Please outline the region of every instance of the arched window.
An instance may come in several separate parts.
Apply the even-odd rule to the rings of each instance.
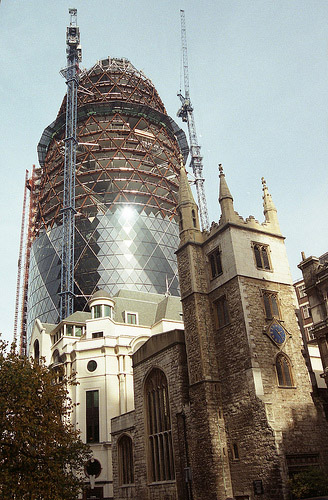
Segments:
[[[127,435],[123,435],[118,442],[118,462],[119,484],[121,485],[132,484],[134,481],[134,471],[133,448],[132,439]]]
[[[287,356],[281,353],[277,355],[276,362],[276,368],[278,380],[278,385],[281,387],[292,387],[294,386],[292,373],[291,364]]]
[[[167,379],[162,371],[158,369],[153,369],[147,378],[145,385],[145,396],[148,439],[148,447],[150,471],[150,480],[153,482],[171,480],[175,478],[172,444],[170,415],[168,391]]]
[[[58,349],[56,349],[53,354],[52,359],[53,359],[53,363],[56,364],[60,363],[60,357]]]
[[[40,354],[39,341],[36,339],[34,343],[34,356],[35,362],[36,360],[38,364],[39,362]]]

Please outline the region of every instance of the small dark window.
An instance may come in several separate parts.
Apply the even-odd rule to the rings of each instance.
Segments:
[[[278,295],[276,292],[264,291],[263,292],[263,297],[266,316],[268,319],[272,319],[274,317],[278,318],[280,317],[278,305]]]
[[[36,339],[34,343],[34,358],[37,363],[39,363],[40,355],[39,341]]]
[[[87,443],[94,443],[99,442],[99,390],[94,390],[92,391],[86,391],[86,417],[87,439]]]
[[[92,338],[99,338],[103,337],[103,332],[93,332],[92,334]]]
[[[197,227],[196,214],[194,209],[192,209],[192,215],[193,227],[197,228],[195,227]]]
[[[233,455],[233,459],[235,460],[239,460],[240,458],[239,453],[239,449],[237,443],[233,443],[233,449],[232,447]]]
[[[97,366],[97,362],[94,360],[90,360],[87,365],[87,367],[88,371],[93,372],[96,370]]]
[[[211,270],[211,277],[214,278],[221,274],[223,274],[222,273],[221,253],[218,249],[209,255],[209,259]]]
[[[179,221],[179,227],[180,233],[183,229],[183,220],[181,212],[182,211],[178,211]]]
[[[133,447],[132,440],[129,436],[125,435],[119,439],[118,444],[118,452],[119,480],[119,484],[123,485],[130,484],[134,482],[134,470],[133,451]]]
[[[215,303],[217,318],[218,323],[218,327],[220,328],[226,325],[230,322],[229,316],[228,309],[227,301],[225,295],[215,302]]]
[[[294,387],[293,380],[291,366],[290,362],[286,355],[282,354],[278,354],[277,358],[276,359],[276,368],[278,380],[278,385],[281,387]]]
[[[268,245],[259,244],[254,242],[253,246],[254,254],[257,268],[267,270],[271,270],[271,267],[269,259],[269,249]]]

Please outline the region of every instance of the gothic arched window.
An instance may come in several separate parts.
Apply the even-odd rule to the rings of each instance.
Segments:
[[[39,341],[36,339],[34,343],[34,358],[37,363],[39,363],[40,355]]]
[[[167,380],[165,375],[160,369],[153,369],[147,378],[145,385],[145,396],[148,440],[148,451],[150,471],[150,480],[153,482],[173,480],[175,476],[172,445],[170,413]]]
[[[287,356],[281,353],[277,355],[276,362],[276,368],[278,380],[278,385],[281,387],[292,387],[294,386],[292,373],[291,364]]]
[[[121,485],[132,484],[134,481],[134,471],[133,448],[132,439],[127,435],[123,435],[118,442],[118,461],[119,483]]]

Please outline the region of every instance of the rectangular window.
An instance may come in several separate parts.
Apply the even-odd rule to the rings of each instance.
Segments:
[[[137,317],[137,313],[131,313],[127,312],[125,313],[126,319],[126,323],[131,324],[138,324]]]
[[[222,274],[222,273],[221,252],[217,249],[208,256],[211,270],[211,275],[212,279]]]
[[[227,301],[225,295],[215,302],[215,306],[217,318],[218,326],[220,328],[224,326],[230,322],[229,316],[228,309]]]
[[[91,391],[86,391],[86,419],[87,439],[87,443],[95,443],[99,442],[99,390],[93,390]]]
[[[75,326],[75,336],[77,337],[81,337],[82,335],[82,327],[80,326]]]
[[[309,306],[305,306],[300,309],[302,310],[304,319],[307,319],[311,317],[311,311]]]
[[[100,318],[102,315],[101,307],[102,307],[101,305],[97,305],[93,307],[94,318]]]
[[[93,332],[92,334],[92,338],[99,338],[103,337],[103,332]]]
[[[307,340],[316,340],[316,338],[314,334],[314,330],[313,332],[314,327],[312,326],[308,326],[310,327],[305,327],[305,332]]]
[[[305,287],[304,283],[302,286],[301,284],[298,288],[299,293],[299,297],[302,298],[306,297]]]
[[[269,246],[267,245],[257,243],[253,243],[253,248],[256,265],[258,269],[268,270],[272,269],[270,264],[269,255]]]
[[[69,336],[73,336],[73,325],[66,325],[66,335]]]
[[[111,319],[112,315],[111,313],[112,309],[109,305],[104,305],[104,316],[106,317],[110,317]]]
[[[267,291],[263,291],[263,296],[264,306],[267,320],[268,319],[272,319],[273,317],[280,318],[280,315],[278,305],[278,294],[275,292]]]

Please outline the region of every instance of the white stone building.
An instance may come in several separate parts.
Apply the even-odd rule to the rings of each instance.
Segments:
[[[91,312],[76,312],[57,325],[43,324],[36,319],[31,339],[30,352],[35,358],[44,357],[47,364],[53,367],[63,366],[67,375],[72,376],[78,384],[70,387],[70,395],[74,403],[78,403],[72,420],[81,432],[82,440],[90,445],[93,453],[94,461],[89,472],[90,488],[85,494],[85,499],[109,499],[113,497],[112,480],[111,431],[111,419],[134,409],[132,364],[131,355],[152,335],[171,330],[183,328],[181,303],[179,297],[122,290],[112,299],[107,292],[99,291],[92,296],[89,302]]]

